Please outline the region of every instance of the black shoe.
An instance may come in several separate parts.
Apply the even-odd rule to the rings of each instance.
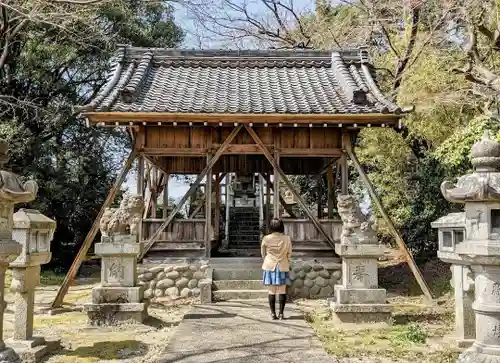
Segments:
[[[280,294],[279,297],[279,318],[280,320],[284,320],[285,319],[284,314],[284,310],[286,303],[287,295],[285,294]]]
[[[272,320],[277,320],[275,304],[276,300],[276,296],[274,295],[269,294],[268,296],[270,311],[271,309],[271,316]]]

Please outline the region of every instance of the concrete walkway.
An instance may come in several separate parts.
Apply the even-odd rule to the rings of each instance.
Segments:
[[[287,305],[285,315],[288,319],[283,321],[274,321],[270,319],[267,301],[250,300],[248,301],[237,301],[195,306],[191,312],[186,315],[166,348],[164,357],[158,363],[207,363],[211,362],[252,363],[264,362],[297,363],[330,363],[336,361],[323,350],[313,331],[304,320],[300,311],[292,304]]]

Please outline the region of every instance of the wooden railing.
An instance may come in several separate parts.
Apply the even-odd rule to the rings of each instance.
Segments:
[[[324,242],[325,240],[310,219],[297,219],[287,218],[283,220],[285,228],[285,234],[289,235],[293,242]],[[340,241],[340,238],[342,226],[342,222],[337,219],[322,219],[320,222],[326,234],[330,236],[334,242]]]
[[[204,243],[204,233],[205,219],[177,219],[172,221],[168,227],[161,234],[158,239],[158,241],[174,242],[199,242]],[[147,241],[158,229],[165,219],[143,219],[142,240]]]

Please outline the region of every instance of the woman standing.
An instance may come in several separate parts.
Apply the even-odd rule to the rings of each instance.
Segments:
[[[291,261],[292,250],[290,237],[284,234],[284,225],[282,220],[278,219],[272,219],[270,223],[270,233],[263,238],[261,246],[261,253],[264,260],[262,267],[263,271],[263,284],[267,286],[269,290],[268,297],[272,320],[278,319],[275,308],[276,294],[279,294],[279,320],[284,319],[284,310],[286,302],[286,285],[288,278]]]

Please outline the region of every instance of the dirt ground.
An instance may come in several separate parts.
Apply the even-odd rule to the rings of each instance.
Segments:
[[[386,261],[380,262],[379,271],[380,285],[388,290],[389,301],[395,308],[392,324],[381,326],[372,325],[346,329],[332,324],[328,307],[325,300],[302,300],[297,302],[304,312],[308,321],[316,331],[326,350],[343,363],[454,363],[458,355],[453,346],[453,303],[449,281],[451,277],[449,266],[436,260],[429,262],[421,267],[424,277],[437,297],[431,307],[426,303],[409,268],[396,251],[388,251]],[[38,287],[36,298],[35,335],[51,338],[60,338],[64,349],[43,362],[50,363],[151,363],[157,360],[184,315],[190,308],[190,301],[160,302],[152,304],[149,309],[150,317],[144,324],[115,327],[89,327],[86,323],[86,316],[81,310],[82,304],[89,301],[92,287],[98,283],[98,277],[79,278],[77,286],[72,286],[65,300],[65,306],[74,310],[69,312],[51,316],[46,313],[56,294],[61,276],[45,276],[42,280],[42,286]],[[4,326],[4,339],[11,337],[13,328],[12,293],[6,292],[7,307]]]

